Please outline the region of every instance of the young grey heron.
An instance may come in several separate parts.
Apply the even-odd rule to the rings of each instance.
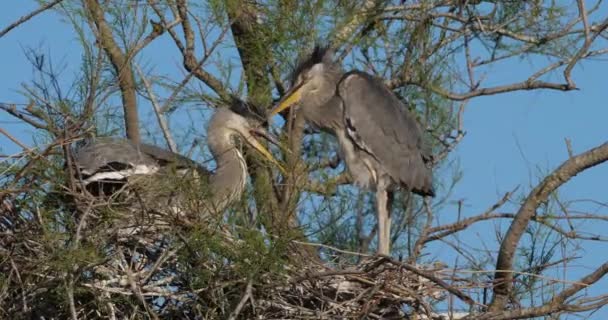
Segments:
[[[201,176],[208,178],[211,193],[210,208],[220,211],[234,201],[239,199],[244,189],[248,173],[246,163],[241,152],[235,143],[236,138],[240,138],[282,170],[281,166],[267,149],[257,139],[253,135],[265,135],[262,129],[252,127],[246,119],[226,108],[218,108],[210,120],[207,132],[208,146],[217,164],[215,172],[211,174],[207,170],[188,158],[148,144],[137,144],[125,139],[96,139],[77,150],[74,157],[75,162],[80,169],[85,186],[98,181],[123,181],[130,176],[137,175],[154,174],[166,167],[173,165],[178,171],[195,168]]]
[[[270,113],[270,117],[294,105],[298,105],[296,115],[304,117],[306,121],[321,129],[336,135],[341,148],[341,154],[356,186],[375,191],[378,220],[378,253],[388,255],[390,251],[390,201],[394,190],[401,187],[423,196],[434,196],[431,171],[426,164],[431,158],[430,152],[423,144],[421,130],[417,122],[404,105],[381,81],[366,73],[359,71],[352,71],[345,73],[339,65],[333,61],[332,52],[328,49],[317,46],[310,57],[298,65],[294,73],[291,87],[278,104]]]

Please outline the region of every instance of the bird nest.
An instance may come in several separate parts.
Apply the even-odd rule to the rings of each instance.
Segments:
[[[433,279],[442,282],[440,269],[416,269],[420,272],[412,272],[410,267],[385,257],[373,257],[351,266],[339,268],[317,265],[295,270],[286,278],[286,284],[264,290],[256,291],[257,297],[251,294],[252,312],[251,318],[264,319],[358,319],[364,318],[375,319],[412,319],[417,316],[417,319],[445,319],[433,311],[433,305],[446,297],[447,290],[419,273],[424,273]]]
[[[14,263],[32,271],[31,283],[21,285],[37,289],[14,295],[14,306],[8,309],[9,314],[40,318],[35,315],[55,315],[61,318],[70,316],[62,306],[70,305],[81,318],[139,319],[150,318],[215,319],[404,319],[445,319],[433,311],[436,304],[444,299],[448,293],[458,295],[445,281],[452,275],[439,268],[409,265],[386,257],[367,257],[356,263],[335,265],[312,259],[292,259],[294,245],[301,245],[295,241],[273,237],[255,228],[238,227],[223,220],[184,221],[184,216],[166,204],[162,197],[157,197],[158,204],[150,205],[149,201],[132,201],[133,194],[123,194],[125,199],[117,198],[112,205],[107,206],[90,203],[80,221],[87,221],[76,229],[79,246],[61,251],[62,256],[48,255],[44,236],[38,242],[32,234],[22,241],[16,238],[1,245],[13,252]],[[181,211],[199,210],[196,202],[182,201]],[[67,295],[48,295],[57,285],[73,292]],[[71,301],[57,301],[52,299],[69,296]],[[53,268],[40,267],[52,261]]]
[[[219,267],[216,261],[203,261],[198,267],[212,273],[214,278],[206,285],[194,290],[186,289],[175,266],[179,263],[178,250],[166,248],[148,252],[136,259],[138,263],[133,264],[133,255],[127,256],[117,249],[119,259],[115,259],[110,266],[96,267],[97,280],[83,285],[103,292],[109,303],[118,296],[133,296],[137,291],[143,301],[149,304],[151,310],[157,309],[161,318],[181,314],[183,318],[276,319],[448,319],[434,312],[434,305],[444,299],[448,292],[434,281],[444,276],[440,270],[428,269],[424,271],[432,280],[406,269],[404,265],[383,257],[370,258],[358,264],[337,268],[315,263],[307,265],[284,265],[284,273],[264,273],[255,280],[240,277],[236,267],[230,266]]]
[[[200,319],[228,318],[235,319],[404,319],[445,319],[433,311],[435,304],[443,300],[448,292],[442,279],[449,277],[441,268],[414,266],[396,261],[387,257],[368,257],[357,263],[335,266],[304,259],[273,258],[273,252],[254,249],[261,244],[251,244],[251,239],[240,234],[241,229],[219,224],[213,226],[209,223],[205,229],[198,229],[189,234],[171,234],[166,222],[157,226],[139,223],[124,225],[105,232],[113,233],[115,241],[105,244],[107,261],[93,267],[89,276],[81,279],[80,286],[94,291],[106,306],[102,309],[119,317],[132,315],[140,305],[147,305],[148,312],[155,313],[161,318],[180,316],[181,318]],[[124,299],[133,303],[116,303]]]
[[[443,279],[450,277],[440,268],[407,265],[386,257],[369,257],[356,264],[333,266],[317,262],[285,259],[264,270],[259,270],[252,276],[248,269],[267,262],[267,257],[256,262],[250,261],[240,251],[251,253],[252,249],[243,237],[232,233],[230,227],[222,226],[203,236],[203,243],[193,244],[191,239],[170,239],[157,233],[153,238],[150,228],[120,232],[120,240],[114,249],[113,260],[109,263],[96,267],[94,281],[82,285],[103,292],[109,304],[119,296],[139,295],[142,303],[146,303],[163,318],[178,314],[183,318],[278,319],[405,319],[448,319],[434,312],[434,306],[447,296],[448,291]],[[206,274],[204,284],[193,285],[187,273],[200,272]],[[202,247],[216,247],[207,253],[198,254]]]

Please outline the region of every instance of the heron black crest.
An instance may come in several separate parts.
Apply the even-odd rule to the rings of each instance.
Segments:
[[[320,63],[329,64],[333,63],[332,59],[333,57],[333,51],[330,45],[326,45],[316,44],[311,54],[307,55],[300,59],[290,77],[291,85],[295,83],[297,76],[303,72],[312,68],[316,64]]]
[[[267,121],[265,113],[265,109],[251,103],[249,103],[235,97],[231,104],[229,105],[229,109],[234,112],[242,116],[247,119],[250,123],[255,124],[262,124]]]

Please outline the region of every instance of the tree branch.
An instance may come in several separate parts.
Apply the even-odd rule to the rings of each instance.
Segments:
[[[232,101],[235,98],[226,89],[220,81],[212,75],[204,70],[199,64],[194,53],[195,39],[188,15],[187,4],[185,0],[177,0],[175,4],[177,8],[177,12],[181,20],[182,30],[183,31],[186,45],[184,46],[178,39],[176,34],[170,30],[169,30],[176,44],[182,53],[183,59],[183,64],[186,70],[193,73],[195,77],[196,77],[203,82],[215,92],[223,101],[228,102]],[[164,18],[158,10],[157,13],[163,22]]]
[[[528,319],[552,314],[565,311],[572,311],[579,312],[597,309],[607,304],[608,298],[604,295],[597,298],[598,302],[587,305],[580,304],[565,304],[566,300],[581,290],[587,288],[601,279],[608,273],[608,263],[604,263],[591,273],[582,278],[558,294],[550,301],[541,306],[514,310],[497,310],[487,313],[479,315],[472,315],[463,319],[493,320]]]
[[[520,240],[527,227],[529,222],[536,213],[536,209],[547,200],[551,193],[582,171],[602,163],[608,160],[608,142],[602,145],[571,158],[563,163],[530,192],[528,196],[516,215],[501,244],[496,266],[496,270],[512,270],[513,266],[513,259]],[[513,287],[512,282],[513,277],[512,272],[496,271],[494,282],[495,286],[493,290],[494,296],[489,308],[490,311],[498,311],[504,308]]]
[[[89,18],[95,25],[97,29],[96,35],[104,50],[108,56],[113,67],[117,75],[123,104],[125,126],[127,137],[136,143],[140,143],[139,122],[137,110],[136,86],[134,74],[130,64],[130,60],[117,44],[113,35],[112,30],[105,19],[103,10],[97,0],[85,0],[85,5]]]
[[[62,2],[64,0],[55,0],[44,5],[19,19],[5,28],[1,31],[0,32],[0,38],[1,38],[13,29],[37,15],[49,9]]]
[[[25,115],[21,112],[17,110],[15,105],[8,105],[1,103],[0,104],[0,108],[15,117],[29,124],[38,129],[46,130],[50,130],[48,126],[42,123],[40,123]]]
[[[158,102],[155,96],[151,85],[146,77],[142,71],[137,65],[135,67],[142,81],[147,92],[151,102],[160,127],[164,137],[170,150],[175,153],[179,153],[178,152],[177,146],[171,134],[165,115],[161,113],[161,107]]]

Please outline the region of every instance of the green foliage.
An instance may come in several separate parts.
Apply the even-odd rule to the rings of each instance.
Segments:
[[[92,199],[66,167],[71,142],[95,135],[120,135],[124,131],[118,77],[99,42],[96,26],[80,1],[66,1],[54,8],[74,31],[73,36],[82,48],[78,71],[75,75],[60,74],[65,67],[37,49],[24,50],[35,71],[32,80],[21,89],[29,105],[18,110],[47,127],[30,131],[35,146],[20,159],[0,162],[0,311],[5,315],[69,317],[69,293],[72,288],[77,308],[108,314],[114,305],[117,318],[150,318],[153,312],[168,317],[226,318],[239,302],[248,282],[261,288],[283,283],[293,265],[294,240],[316,242],[345,250],[367,253],[375,249],[375,216],[373,196],[350,185],[335,185],[335,179],[346,168],[320,165],[336,155],[337,143],[332,135],[308,131],[304,134],[301,177],[280,174],[248,155],[251,185],[241,201],[224,212],[209,216],[205,203],[210,195],[207,181],[182,177],[171,167],[155,177],[134,177],[124,192]],[[204,130],[209,108],[224,107],[221,91],[229,92],[265,112],[279,97],[276,93],[289,87],[287,80],[298,60],[318,42],[332,44],[345,70],[360,69],[384,79],[420,122],[434,155],[448,154],[462,139],[461,109],[469,100],[487,93],[481,89],[504,82],[492,72],[494,66],[511,59],[555,63],[559,66],[529,81],[562,76],[563,68],[580,49],[584,36],[579,27],[567,29],[579,16],[575,6],[556,1],[485,1],[425,2],[397,1],[381,2],[367,14],[360,11],[368,1],[315,0],[223,1],[100,1],[116,42],[133,64],[144,65],[160,104],[172,97],[169,110],[163,113],[173,131],[183,134],[180,151],[186,154],[191,141]],[[563,221],[556,218],[567,211],[556,193],[537,213],[535,223],[527,227],[525,245],[519,248],[517,269],[526,272],[516,277],[516,299],[548,299],[558,286],[542,287],[541,278],[560,253],[557,247],[576,248],[578,243],[565,241]],[[395,196],[393,211],[393,255],[408,256],[423,233],[428,217],[420,199],[404,192]],[[464,176],[457,159],[439,159],[434,168],[438,196],[431,207],[436,212],[445,207],[452,189]],[[155,51],[137,50],[152,30],[151,21],[176,24],[152,41],[174,49],[175,60],[156,62]],[[467,259],[466,266],[478,272],[493,268],[496,242],[480,253],[463,245],[454,245],[453,251]],[[149,96],[138,86],[140,110],[152,120],[140,124],[154,141],[160,137]],[[333,262],[357,262],[358,258],[323,247],[320,258]],[[203,63],[193,74],[180,66],[190,59]],[[178,4],[187,3],[187,18],[177,22]],[[487,274],[473,274],[469,279],[476,284],[489,281]],[[185,20],[192,29],[192,42],[184,38]],[[279,158],[287,159],[292,155],[280,148],[273,150]],[[280,129],[285,137],[292,132],[289,119]],[[326,187],[324,192],[310,188],[314,183]],[[149,295],[137,297],[135,287]],[[28,312],[24,303],[38,306]],[[203,150],[197,160],[209,158]],[[346,31],[345,39],[335,38]]]

